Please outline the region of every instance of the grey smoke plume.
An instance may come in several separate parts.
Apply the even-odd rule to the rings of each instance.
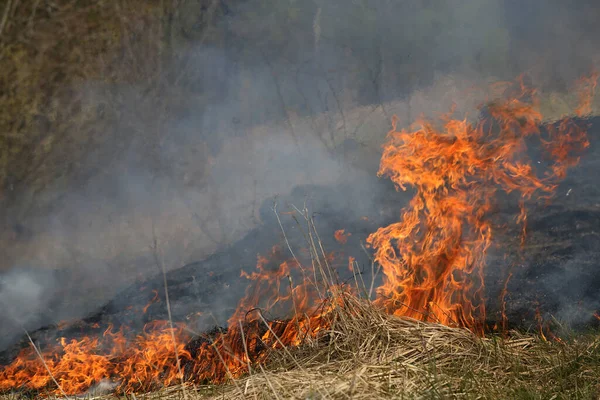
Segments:
[[[23,329],[35,322],[39,322],[44,319],[43,314],[49,312],[49,305],[48,303],[51,298],[55,283],[53,278],[50,273],[21,266],[3,274],[0,278],[0,317],[4,324],[14,325],[19,328]]]
[[[0,298],[10,306],[5,312],[15,324],[35,324],[33,316],[43,314],[52,319],[82,316],[137,279],[157,272],[149,246],[156,235],[169,269],[203,258],[235,241],[261,223],[259,210],[263,202],[274,195],[290,193],[297,185],[310,184],[330,186],[345,182],[366,182],[363,176],[373,176],[391,116],[396,113],[404,126],[422,114],[437,116],[456,102],[458,111],[477,117],[475,106],[486,99],[485,83],[527,72],[534,83],[557,93],[599,61],[600,29],[596,23],[600,8],[594,0],[575,3],[495,0],[401,2],[329,0],[268,2],[223,0],[218,2],[184,1],[171,22],[170,56],[152,80],[126,83],[86,82],[73,88],[83,110],[96,110],[99,117],[113,120],[85,156],[41,190],[21,186],[6,213],[14,215],[11,225],[20,226],[17,242],[8,247]],[[370,187],[365,183],[348,212],[350,220],[378,207],[368,194]],[[17,265],[36,265],[40,271],[70,271],[50,280],[20,269]],[[44,307],[57,296],[61,299],[52,311]]]

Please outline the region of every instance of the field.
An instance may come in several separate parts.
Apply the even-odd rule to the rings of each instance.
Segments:
[[[552,0],[532,32],[559,25],[542,47],[533,35],[524,39],[499,0],[468,0],[457,10],[438,0],[416,7],[387,1],[374,8],[369,1],[349,1],[347,7],[336,7],[336,2],[299,2],[214,0],[145,2],[116,0],[89,4],[79,1],[9,0],[0,5],[0,249],[0,356],[25,327],[32,332],[63,319],[99,316],[103,323],[130,316],[124,305],[145,306],[148,300],[139,288],[148,284],[162,295],[170,289],[172,310],[157,302],[148,308],[156,319],[183,321],[191,309],[203,312],[233,308],[244,294],[239,271],[255,266],[257,253],[269,252],[281,222],[273,219],[273,197],[300,206],[309,189],[322,209],[330,210],[321,233],[335,246],[333,231],[344,229],[354,232],[343,252],[371,258],[362,246],[367,236],[390,221],[408,201],[408,194],[396,193],[391,182],[376,178],[385,138],[395,115],[403,129],[422,116],[438,117],[453,107],[460,119],[476,121],[484,104],[520,74],[539,87],[539,111],[546,127],[573,113],[581,99],[570,85],[596,62],[594,39],[571,45],[597,27],[592,4],[572,14]],[[356,293],[339,292],[336,283],[327,280],[325,290],[334,300],[324,330],[296,346],[278,346],[285,340],[272,331],[269,337],[276,350],[263,353],[257,363],[246,348],[234,356],[249,373],[228,373],[223,384],[186,384],[128,396],[134,399],[347,399],[600,399],[600,333],[592,316],[600,306],[597,290],[600,235],[600,190],[595,172],[600,166],[599,95],[589,102],[590,147],[558,187],[551,207],[532,205],[528,223],[528,241],[520,245],[520,232],[511,225],[488,252],[491,321],[498,322],[504,303],[496,301],[504,283],[508,288],[510,326],[476,335],[466,329],[392,316],[355,294],[365,290],[355,274]],[[114,398],[112,383],[102,382],[81,397]],[[494,212],[504,224],[518,214],[517,207],[505,206],[502,199]],[[296,243],[291,246],[310,248],[313,264],[329,258],[315,243]],[[510,270],[512,281],[505,281],[506,253],[526,267]],[[190,302],[191,279],[203,287],[202,304]],[[22,392],[0,395],[2,400],[35,396]],[[571,17],[564,25],[551,22],[554,15]],[[540,307],[546,322],[534,325]],[[24,284],[5,289],[5,280]],[[272,328],[256,319],[262,333]],[[136,323],[148,322],[141,313]],[[103,304],[116,305],[110,313]]]

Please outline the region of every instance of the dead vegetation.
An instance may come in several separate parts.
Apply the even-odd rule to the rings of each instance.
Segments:
[[[311,399],[348,398],[357,399],[396,398],[415,399],[419,398],[558,399],[597,399],[600,394],[600,339],[597,335],[579,336],[565,342],[547,342],[535,335],[512,332],[509,338],[492,337],[480,338],[465,330],[397,318],[382,314],[363,302],[353,301],[351,305],[352,313],[341,309],[339,319],[328,340],[299,349],[292,353],[282,352],[267,370],[257,369],[246,377],[224,387],[204,388],[198,392],[201,397],[214,398],[284,398]]]
[[[149,81],[156,77],[157,60],[161,50],[160,32],[153,28],[161,17],[156,7],[132,8],[120,2],[100,3],[84,6],[78,2],[10,1],[5,4],[8,16],[0,41],[0,84],[1,90],[0,131],[0,182],[5,196],[26,186],[42,187],[57,179],[74,174],[82,160],[91,150],[107,140],[114,131],[111,127],[117,117],[119,99],[104,98],[96,104],[78,90],[83,83],[101,82],[108,90],[110,82],[134,82],[142,76]],[[68,161],[64,160],[65,153],[72,155]],[[142,54],[147,62],[141,63]]]
[[[135,106],[140,109],[161,110],[177,108],[177,104],[168,104],[164,93],[175,93],[179,88],[164,80],[161,67],[170,56],[170,32],[164,30],[165,9],[152,4],[142,7],[121,1],[97,2],[82,7],[69,0],[52,2],[8,0],[0,12],[0,196],[7,201],[14,197],[26,202],[50,184],[61,182],[70,185],[92,172],[79,168],[85,158],[108,142],[119,143],[110,149],[125,149],[132,136],[119,136],[124,128],[114,129],[121,117],[120,110],[130,105],[132,101],[112,94],[110,85],[125,82],[147,85],[145,100]],[[493,336],[480,338],[465,330],[393,317],[382,313],[363,300],[349,296],[336,312],[334,326],[322,338],[301,347],[271,354],[270,361],[266,366],[252,366],[248,375],[224,385],[188,388],[172,387],[156,393],[135,396],[148,399],[194,398],[305,399],[443,398],[600,399],[600,336],[595,333],[574,335],[559,341],[545,341],[538,335],[512,332],[506,337]],[[131,124],[126,129],[144,133],[150,153],[162,137],[159,125],[151,127]],[[85,97],[74,87],[89,82],[101,82],[103,95],[97,103]],[[560,115],[572,100],[553,93],[544,104]],[[115,155],[95,154],[100,166]],[[19,395],[6,395],[2,399],[17,399]]]
[[[281,351],[272,354],[270,363],[265,366],[253,365],[249,374],[223,385],[187,387],[171,387],[155,393],[135,395],[135,399],[161,400],[190,398],[199,399],[441,399],[449,398],[476,399],[600,399],[600,336],[596,334],[577,335],[560,341],[545,341],[539,335],[512,332],[505,338],[494,336],[480,338],[465,330],[384,315],[362,300],[347,298],[347,307],[337,310],[335,326],[323,338],[300,348]],[[16,395],[4,396],[3,400],[18,399]]]
[[[338,290],[334,278],[325,279],[333,304],[340,304],[329,316],[331,325],[322,335],[308,340],[301,347],[276,350],[268,355],[266,365],[248,365],[249,373],[238,379],[232,379],[226,384],[200,387],[168,388],[161,392],[145,395],[147,399],[168,399],[189,397],[215,399],[387,399],[391,398],[408,399],[600,399],[600,336],[597,332],[575,333],[564,330],[550,340],[538,332],[522,332],[514,331],[480,337],[468,330],[388,315],[366,300],[368,283],[362,282],[360,276],[354,275],[358,295]],[[315,258],[312,263],[318,264],[322,275],[333,277],[326,262]],[[321,242],[311,241],[312,255],[325,256]]]
[[[547,338],[538,332],[523,332],[513,331],[481,337],[466,329],[388,315],[368,301],[368,282],[363,282],[360,275],[353,274],[355,291],[341,290],[335,273],[328,264],[325,251],[307,211],[303,210],[304,218],[308,224],[307,237],[312,256],[312,262],[320,278],[320,292],[338,306],[328,313],[328,328],[315,337],[307,337],[302,346],[280,348],[260,357],[261,362],[248,362],[247,373],[238,378],[230,377],[224,384],[174,386],[152,393],[130,394],[131,398],[153,400],[190,399],[404,399],[600,399],[600,335],[596,332],[571,332],[565,329]],[[103,399],[114,398],[114,394],[100,395],[103,385],[111,391],[116,386],[102,383],[82,397]],[[23,396],[11,393],[0,398],[4,400],[15,400]],[[270,330],[267,320],[261,319],[265,326]]]
[[[388,315],[367,300],[370,296],[369,283],[353,270],[355,292],[340,290],[336,275],[327,262],[325,251],[307,211],[303,214],[308,224],[308,245],[311,249],[312,264],[318,266],[318,270],[332,304],[338,304],[328,317],[330,321],[328,329],[315,339],[308,338],[301,347],[276,350],[268,355],[266,365],[249,365],[247,375],[218,386],[174,388],[150,395],[146,398],[179,398],[190,395],[198,398],[281,399],[441,399],[600,399],[600,334],[596,332],[572,332],[558,325],[554,333],[512,331],[479,336],[466,329]]]
[[[254,366],[249,375],[223,385],[188,387],[184,390],[180,387],[171,387],[155,393],[139,394],[132,398],[149,400],[192,399],[441,399],[449,398],[476,399],[600,399],[600,338],[598,334],[578,335],[564,341],[545,341],[537,335],[512,332],[509,338],[492,337],[479,338],[465,330],[397,318],[382,314],[363,302],[353,300],[352,309],[362,315],[349,315],[346,310],[340,310],[340,320],[327,339],[296,349],[273,354],[271,363],[264,367]],[[15,400],[23,397],[17,394],[1,396],[2,400]],[[114,398],[114,395],[85,397]]]

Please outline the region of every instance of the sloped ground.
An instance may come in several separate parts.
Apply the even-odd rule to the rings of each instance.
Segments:
[[[549,204],[530,204],[526,240],[521,248],[519,227],[513,222],[518,214],[517,201],[507,196],[498,200],[494,217],[498,226],[493,246],[490,250],[485,271],[488,308],[488,322],[491,327],[500,321],[503,306],[510,326],[522,329],[537,329],[539,316],[548,322],[553,319],[574,329],[590,327],[600,322],[592,316],[600,309],[600,299],[597,289],[600,285],[600,203],[600,183],[592,172],[598,168],[600,145],[600,122],[596,117],[581,123],[589,124],[590,147],[562,184]],[[210,314],[216,315],[221,323],[227,319],[243,294],[247,281],[240,277],[240,270],[253,271],[258,255],[269,256],[274,245],[280,249],[278,259],[272,260],[276,264],[289,258],[288,244],[299,254],[306,245],[301,223],[292,215],[287,215],[293,205],[300,207],[307,206],[315,215],[315,221],[326,251],[333,253],[337,268],[343,279],[348,279],[347,256],[355,257],[363,270],[363,277],[366,282],[375,279],[368,254],[361,249],[367,236],[379,227],[395,222],[410,193],[397,192],[389,182],[365,174],[362,181],[354,181],[334,186],[309,185],[297,187],[290,195],[266,200],[260,208],[260,225],[242,238],[207,258],[168,272],[167,277],[174,320],[190,322],[189,316],[199,312],[205,315],[193,328],[198,331],[212,328],[215,321]],[[167,320],[165,304],[161,302],[152,303],[143,314],[138,309],[149,304],[158,292],[160,300],[164,298],[164,285],[160,274],[140,281],[122,291],[103,307],[97,309],[71,331],[86,334],[85,326],[100,323],[99,331],[110,324],[118,326],[123,324],[139,330],[150,320]],[[34,338],[49,340],[59,336],[70,335],[69,330],[62,332],[54,325],[33,334]],[[351,235],[343,246],[334,239],[334,231],[344,229]],[[283,225],[281,228],[273,208],[276,203]],[[160,268],[154,261],[147,269],[159,272]],[[506,295],[501,296],[508,278]],[[364,203],[357,200],[366,197],[370,200]]]

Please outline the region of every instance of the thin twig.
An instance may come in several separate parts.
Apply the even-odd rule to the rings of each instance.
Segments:
[[[271,382],[268,378],[266,372],[260,363],[258,365],[263,373],[263,377],[264,376],[267,383],[276,399],[278,400],[280,399]]]
[[[153,228],[153,253],[155,261],[162,272],[164,286],[165,292],[165,297],[170,327],[172,341],[173,341],[176,363],[182,386],[182,388],[185,400],[189,399],[188,398],[187,391],[185,387],[185,382],[178,353],[177,342],[174,331],[174,326],[172,318],[168,288],[166,273],[163,260],[158,255],[158,248],[157,239]]]
[[[201,336],[207,339],[211,342],[211,346],[213,347],[217,354],[225,369],[228,376],[243,397],[245,397],[244,392],[238,384],[237,380],[235,379],[217,346],[216,342],[211,338],[202,334]],[[230,356],[232,356],[236,360],[242,362],[244,361],[240,360],[234,352],[228,352]],[[216,327],[220,325],[214,315],[212,313],[208,314],[214,319]],[[225,346],[225,342],[222,336],[221,341]],[[225,348],[223,349],[228,351]]]
[[[304,272],[302,265],[299,261],[291,247],[281,221],[279,215],[277,211],[277,203],[275,202],[273,203],[273,207],[272,209],[275,214],[285,240],[287,246],[292,256],[296,262],[299,268]]]
[[[69,398],[53,375],[43,357],[40,351],[34,343],[31,337],[28,332],[24,327],[23,329],[30,343],[34,349],[39,358],[43,364],[46,370],[57,387],[58,389],[64,397],[68,399]]]
[[[375,266],[375,261],[372,257],[368,252],[363,243],[361,241],[361,247],[367,256],[370,258],[371,262],[371,282],[368,295],[370,300],[371,298],[372,300],[372,295],[374,288],[375,280],[381,269],[381,265],[377,263],[377,270],[375,273],[374,264]]]
[[[39,6],[39,4],[41,0],[35,0],[34,5],[33,3],[32,11],[28,20],[28,28],[31,30],[33,27],[33,25],[36,13]]]
[[[241,336],[242,336],[242,341],[247,361],[247,365],[249,377],[250,384],[251,384],[254,390],[253,392],[255,400],[256,399],[257,399],[256,389],[254,385],[249,353],[247,347],[247,345],[243,328],[242,322],[240,319],[239,323]]]
[[[293,355],[292,355],[287,347],[283,343],[276,333],[275,333],[262,314],[261,310],[259,308],[258,310],[258,314],[264,324],[279,344],[283,350],[300,370],[304,370]]]
[[[223,364],[226,370],[228,376],[233,383],[240,392],[244,398],[244,393],[241,389],[230,370],[227,364],[221,354],[221,353],[216,345],[216,344],[213,340],[212,342],[212,346],[215,350],[220,360]]]
[[[294,312],[294,314],[298,331],[299,333],[300,331],[300,326],[299,321],[297,317],[299,315],[298,310],[296,305],[296,301],[294,297],[293,287],[293,283],[292,278],[290,274],[287,275],[288,279],[290,291],[290,296],[292,301]]]

